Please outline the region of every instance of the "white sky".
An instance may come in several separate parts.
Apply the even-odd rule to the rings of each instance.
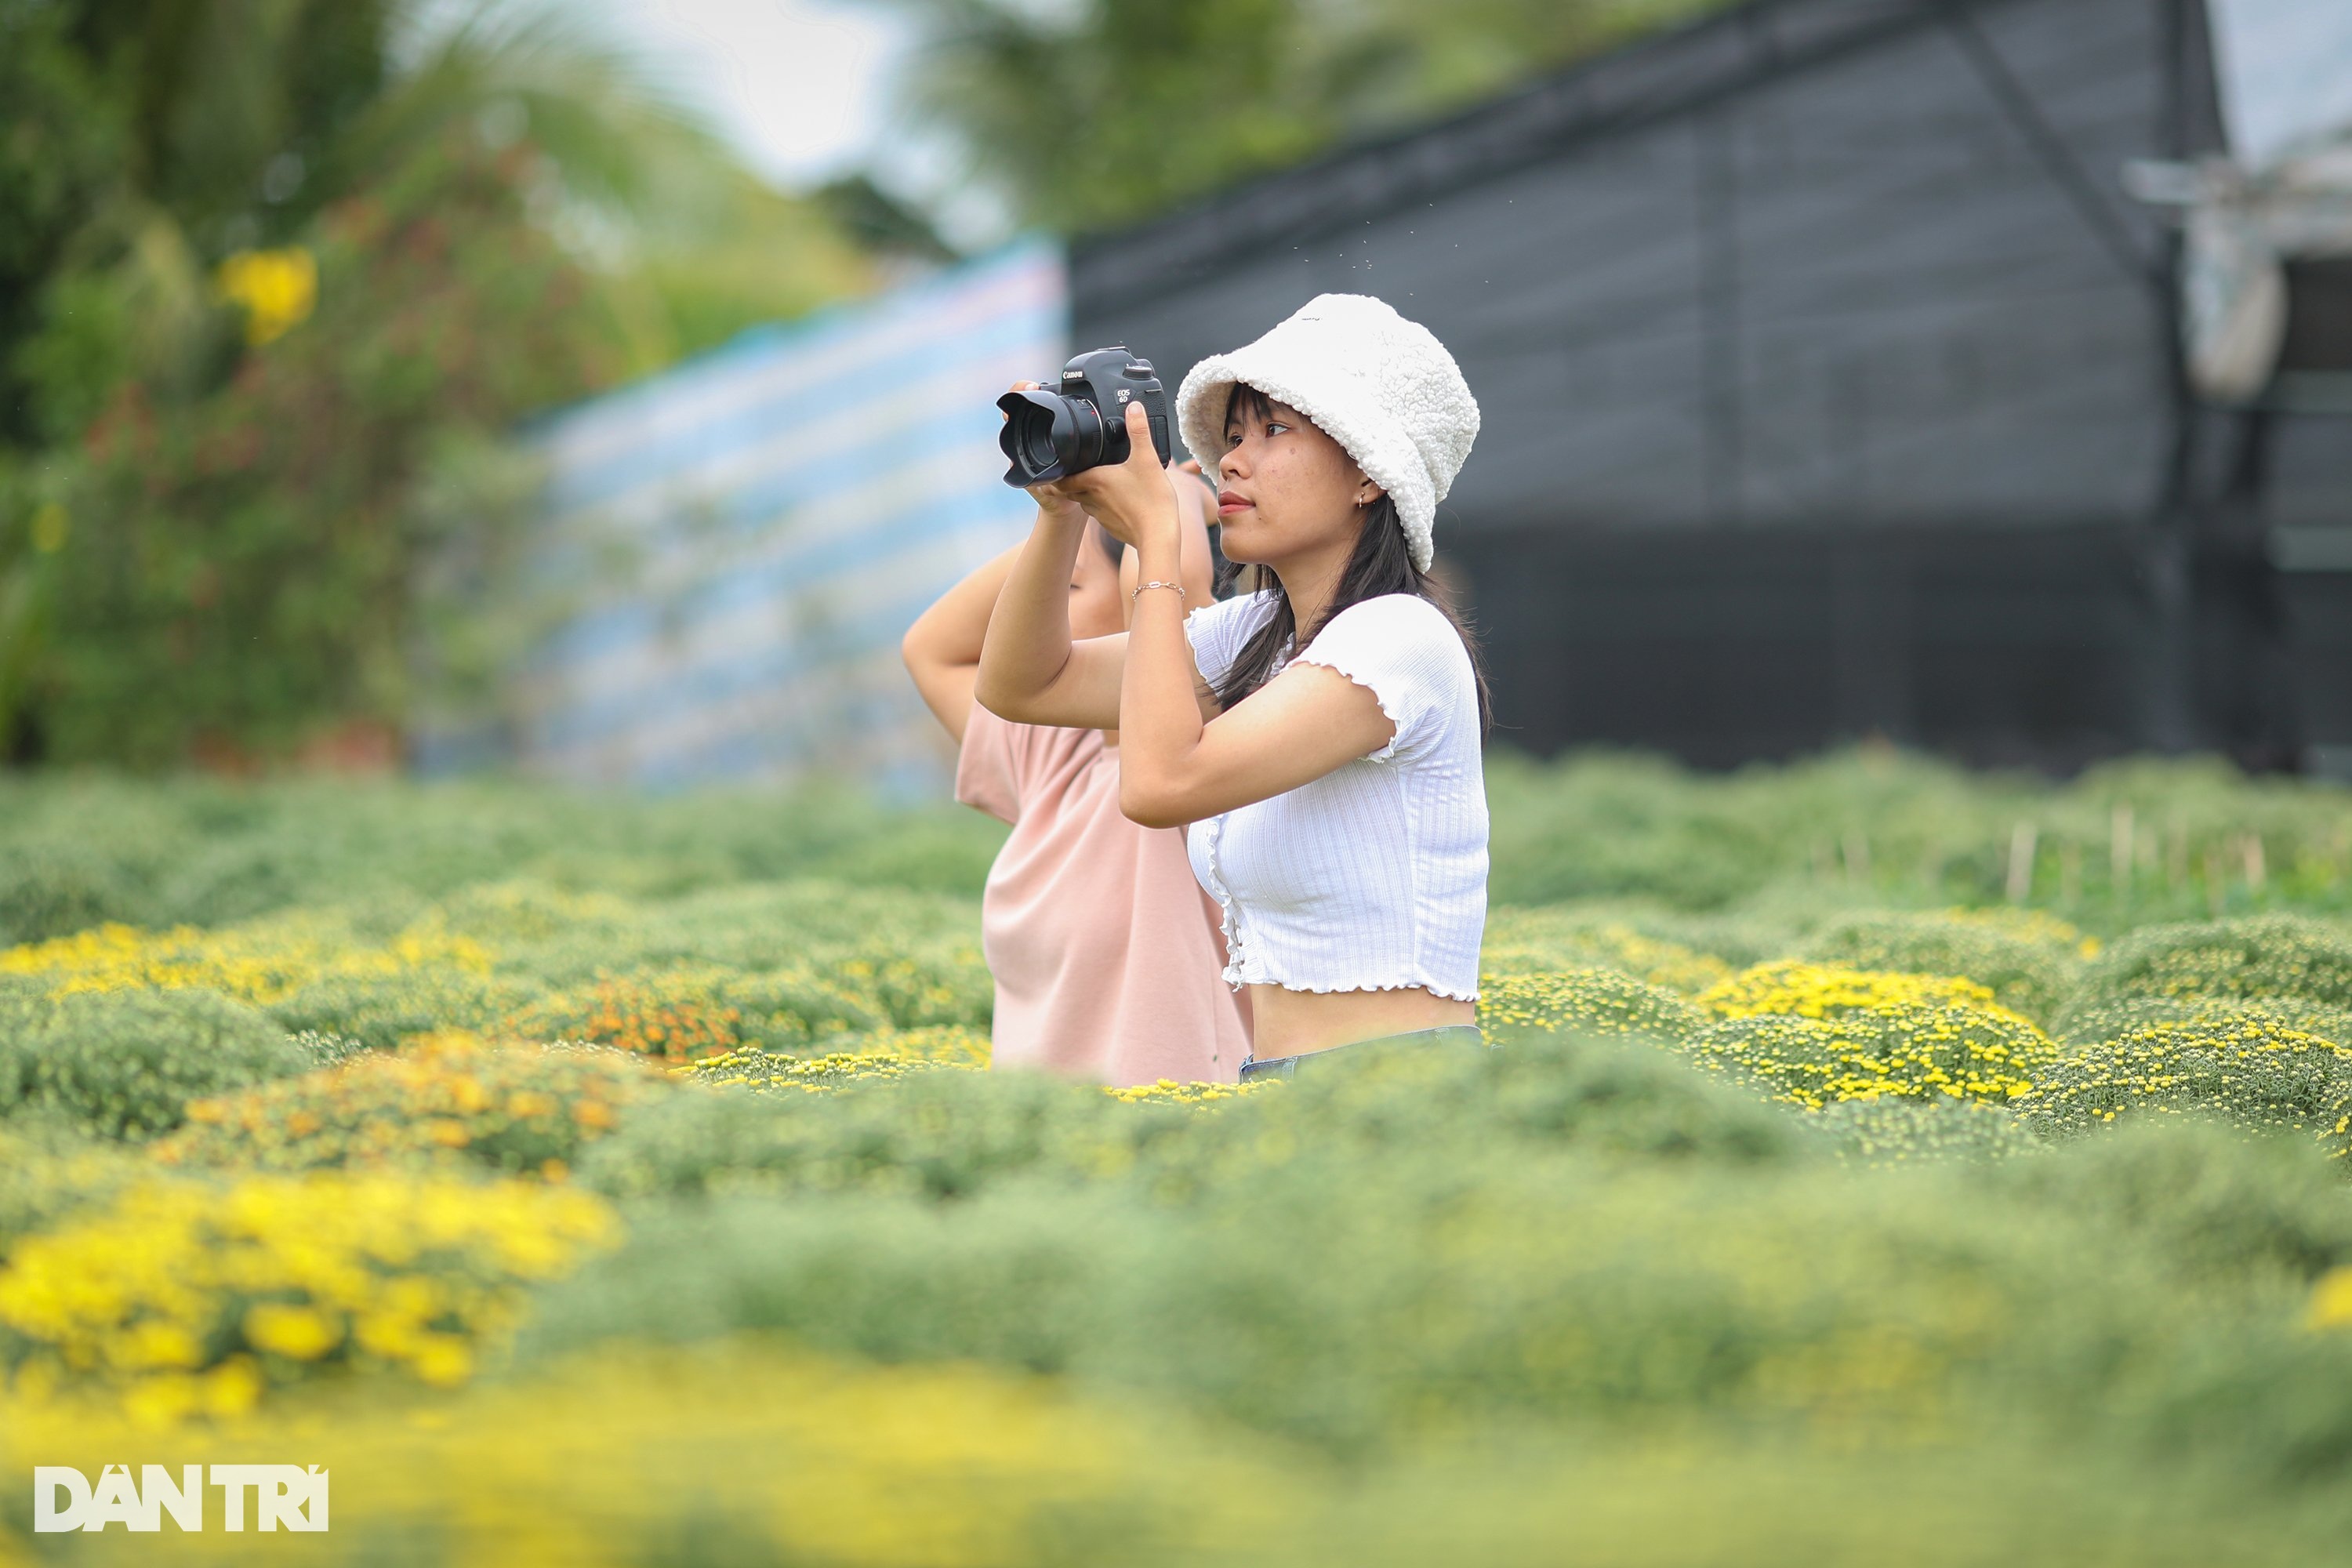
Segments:
[[[915,28],[882,0],[413,0],[408,12],[410,47],[456,24],[481,5],[508,5],[525,16],[541,8],[584,22],[598,35],[635,53],[648,76],[703,113],[756,171],[782,188],[804,188],[860,167],[926,212],[951,242],[973,250],[1009,237],[1013,225],[1001,201],[961,177],[956,147],[935,132],[920,138],[892,118],[894,93],[915,42]]]
[[[2352,128],[2352,0],[2214,0],[2211,12],[2226,111],[2233,146],[2242,161],[2258,166],[2321,133]]]
[[[971,248],[1005,238],[1010,224],[999,203],[958,184],[952,149],[934,140],[917,139],[892,119],[892,98],[915,31],[886,5],[828,0],[586,0],[611,37],[644,49],[650,68],[711,118],[756,170],[781,186],[805,187],[860,166],[871,170],[883,184],[925,206],[950,239]]]
[[[758,170],[782,185],[813,184],[858,163],[885,138],[888,98],[895,73],[906,52],[908,29],[879,5],[856,5],[816,0],[588,0],[613,37],[645,47],[657,70],[709,112]]]

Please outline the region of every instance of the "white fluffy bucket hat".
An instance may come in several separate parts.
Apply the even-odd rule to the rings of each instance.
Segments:
[[[1186,376],[1178,394],[1178,422],[1185,444],[1213,477],[1232,387],[1243,384],[1304,414],[1344,448],[1395,502],[1414,561],[1424,572],[1431,567],[1433,513],[1466,458],[1480,426],[1480,412],[1454,358],[1433,333],[1373,296],[1328,293],[1317,296],[1252,344],[1198,363]]]

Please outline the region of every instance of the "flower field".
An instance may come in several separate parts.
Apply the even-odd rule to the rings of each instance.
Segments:
[[[1391,1055],[1267,1086],[1094,1086],[987,1070],[990,986],[977,951],[977,893],[996,831],[974,815],[878,809],[829,795],[599,800],[516,786],[0,781],[0,1563],[168,1561],[766,1565],[1297,1564],[2302,1564],[2336,1560],[2352,1526],[2352,792],[2183,763],[2119,765],[2057,787],[1869,752],[1706,780],[1634,758],[1495,766],[1495,889],[1481,1015],[1498,1052]],[[35,1534],[26,1480],[34,1465],[317,1464],[334,1478],[327,1533]]]

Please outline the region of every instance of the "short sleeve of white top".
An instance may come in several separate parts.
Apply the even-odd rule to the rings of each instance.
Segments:
[[[1423,986],[1443,996],[1474,1001],[1486,900],[1488,826],[1475,674],[1458,632],[1437,606],[1415,595],[1390,595],[1362,602],[1336,615],[1296,660],[1327,666],[1372,692],[1396,729],[1387,744],[1296,789],[1192,826],[1186,836],[1193,873],[1223,910],[1229,984],[1270,984],[1315,993]],[[1276,605],[1272,594],[1239,596],[1192,613],[1185,625],[1199,671],[1213,686]]]

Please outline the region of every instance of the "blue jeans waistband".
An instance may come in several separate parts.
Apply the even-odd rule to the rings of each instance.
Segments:
[[[1418,1044],[1436,1046],[1463,1045],[1491,1048],[1476,1026],[1444,1026],[1406,1032],[1286,1057],[1262,1059],[1252,1057],[1245,1058],[1239,1071],[1240,1081],[1250,1082],[1267,1078],[1292,1078],[1302,1060],[1330,1056],[1361,1046]]]

